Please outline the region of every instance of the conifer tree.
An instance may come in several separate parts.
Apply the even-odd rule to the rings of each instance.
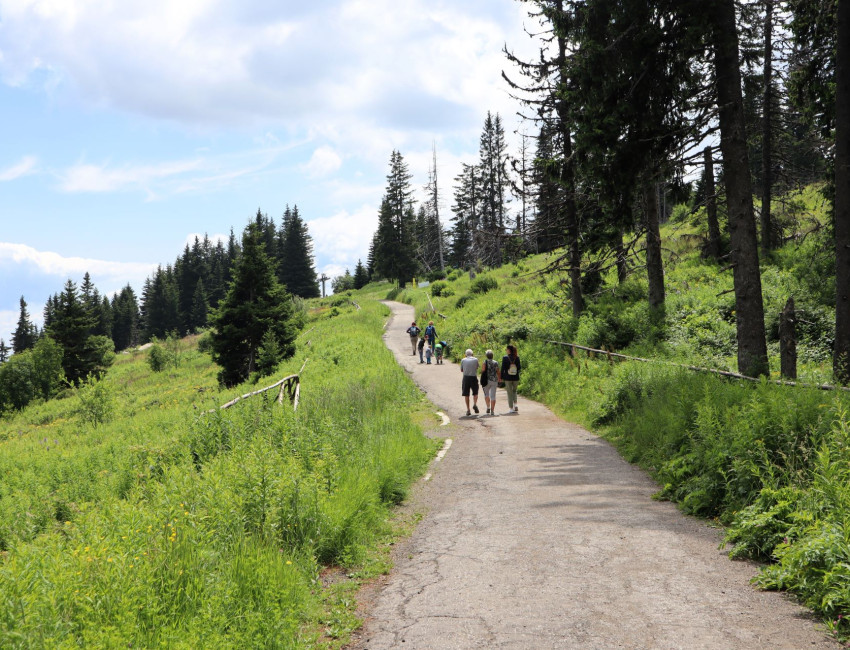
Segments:
[[[206,327],[208,318],[209,306],[203,280],[199,279],[195,287],[195,291],[193,297],[192,309],[190,321],[192,327],[191,332],[196,332],[200,329]]]
[[[10,349],[2,338],[0,338],[0,363],[4,363],[9,359]]]
[[[281,234],[278,239],[280,243],[278,250],[278,278],[290,294],[304,298],[318,298],[320,294],[317,276],[314,265],[312,240],[306,224],[302,219],[296,206],[290,211],[287,206],[281,226]]]
[[[35,326],[31,323],[27,308],[27,304],[23,296],[20,297],[20,313],[16,328],[13,333],[11,341],[13,350],[16,354],[32,348],[35,344],[37,338]]]
[[[353,278],[354,285],[354,289],[359,289],[365,286],[369,283],[369,279],[368,274],[365,268],[362,263],[358,258],[358,260]]]
[[[113,319],[112,338],[116,350],[122,350],[138,344],[139,340],[139,324],[140,318],[138,301],[132,287],[128,284],[113,298],[112,305]]]
[[[274,262],[266,253],[265,234],[262,225],[252,222],[246,229],[242,239],[242,253],[233,269],[233,279],[226,296],[211,318],[213,329],[211,340],[213,359],[222,367],[218,377],[222,383],[229,386],[242,382],[257,370],[258,353],[267,332],[271,332],[279,347],[281,358],[286,358],[292,355],[295,349],[296,325],[291,297],[277,280]]]
[[[378,228],[374,242],[374,262],[376,274],[387,279],[396,280],[402,287],[416,275],[418,269],[415,244],[415,219],[410,182],[412,176],[401,154],[394,150],[391,155],[390,164],[390,171],[387,177],[387,186],[379,214]]]

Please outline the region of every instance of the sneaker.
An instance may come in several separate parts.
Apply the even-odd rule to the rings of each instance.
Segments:
[[[480,413],[479,412],[479,410],[476,404],[475,406],[474,404],[473,409],[476,414]]]
[[[490,408],[487,408],[486,410],[486,414],[490,414],[490,410],[491,412]]]
[[[514,410],[515,413],[518,413],[518,406],[515,406],[513,410]]]
[[[466,416],[471,416],[471,412],[469,410],[466,412]]]

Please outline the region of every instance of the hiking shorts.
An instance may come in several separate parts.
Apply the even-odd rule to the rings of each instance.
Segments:
[[[473,395],[478,396],[479,384],[477,376],[468,376],[464,375],[462,383],[462,396],[467,397],[470,395],[470,390]]]

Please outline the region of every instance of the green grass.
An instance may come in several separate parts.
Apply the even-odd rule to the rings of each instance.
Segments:
[[[102,384],[110,416],[100,425],[85,417],[78,394],[31,407],[0,424],[0,648],[138,647],[215,648],[339,646],[356,625],[351,596],[329,596],[320,577],[325,566],[361,567],[363,577],[387,567],[373,557],[393,530],[388,516],[434,453],[436,443],[424,437],[410,417],[422,398],[380,340],[386,309],[372,302],[359,311],[342,306],[334,316],[318,314],[299,339],[297,356],[279,367],[278,377],[298,371],[306,358],[299,411],[256,396],[224,412],[206,412],[250,387],[222,392],[215,382],[216,369],[191,340],[185,343],[176,366],[154,374],[142,354],[121,356]]]

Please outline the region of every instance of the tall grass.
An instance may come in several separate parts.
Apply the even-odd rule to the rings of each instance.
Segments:
[[[207,410],[233,397],[215,384],[216,368],[191,345],[181,351],[179,365],[154,374],[143,355],[125,355],[107,375],[103,386],[115,398],[111,419],[96,423],[79,416],[79,395],[32,407],[0,425],[0,648],[143,647],[287,648],[339,643],[329,636],[345,635],[346,629],[323,630],[320,570],[327,565],[355,566],[386,530],[389,506],[399,501],[433,454],[434,446],[411,421],[410,414],[420,397],[380,340],[386,309],[373,303],[358,311],[341,308],[333,318],[323,313],[299,340],[299,354],[279,369],[279,375],[297,372],[306,357],[299,410],[256,396],[224,412]]]

